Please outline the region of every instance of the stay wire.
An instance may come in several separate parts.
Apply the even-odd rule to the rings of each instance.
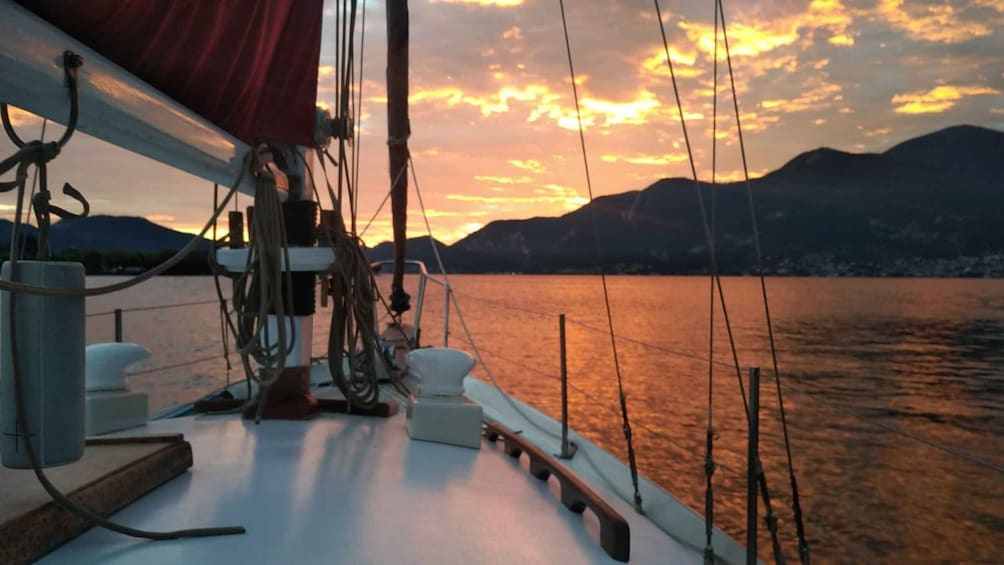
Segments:
[[[792,456],[785,408],[783,398],[780,374],[762,258],[761,244],[743,135],[740,114],[725,20],[723,0],[716,0],[716,22],[719,16],[722,22],[722,31],[728,69],[745,185],[754,241],[757,274],[759,279],[771,354],[784,441],[792,495],[793,516],[798,539],[800,559],[803,565],[810,565],[810,556],[794,466]]]
[[[715,277],[718,272],[714,269],[709,269],[709,302],[708,377],[707,420],[704,469],[706,482],[705,489],[705,527],[706,545],[704,549],[704,565],[714,565],[714,548],[712,543],[714,518],[714,502],[713,477],[716,465],[714,458],[713,395],[715,308]],[[714,10],[713,78],[712,149],[711,183],[710,188],[711,212],[710,217],[712,245],[717,243],[716,206],[717,202],[716,183],[717,161],[717,111],[718,89],[718,33],[719,23],[717,6]]]
[[[28,208],[26,214],[27,219],[31,217],[34,207],[34,195],[35,197],[38,178],[38,168],[36,167],[33,172],[30,194],[28,200]],[[48,119],[43,117],[43,121],[39,140],[44,143],[45,139]],[[20,253],[22,256],[26,254],[27,250],[27,238],[22,238],[20,242]]]
[[[634,506],[636,511],[642,512],[642,499],[639,488],[638,473],[626,397],[623,387],[623,380],[619,359],[605,270],[603,267],[599,231],[595,214],[591,216],[597,261],[601,270],[600,274],[613,357],[617,380],[623,429],[626,442],[632,482],[634,490]],[[575,105],[579,136],[585,175],[590,203],[595,199],[592,187],[577,87],[564,4],[563,0],[559,0],[565,45]]]
[[[733,333],[729,317],[720,275],[717,268],[717,259],[706,207],[696,169],[696,164],[686,125],[686,120],[670,52],[659,0],[653,0],[663,44],[666,62],[669,70],[680,122],[685,143],[694,186],[700,211],[708,249],[710,267],[713,271],[728,337],[734,361],[736,375],[744,408],[748,423],[752,423],[752,416],[750,412]],[[757,480],[766,511],[765,520],[770,532],[776,563],[784,564],[784,557],[780,550],[777,534],[777,518],[773,513],[771,499],[766,478],[760,458],[756,460]]]

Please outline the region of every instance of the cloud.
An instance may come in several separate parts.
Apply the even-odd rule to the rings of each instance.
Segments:
[[[984,86],[961,86],[941,85],[927,91],[918,91],[895,95],[891,101],[895,106],[894,111],[901,114],[914,114],[937,113],[943,112],[955,106],[958,101],[964,98],[974,96],[1002,94],[999,90]]]
[[[688,155],[684,153],[676,154],[652,155],[643,154],[639,155],[602,155],[601,159],[605,162],[615,163],[620,162],[637,165],[668,165],[672,163],[685,162],[688,160]]]
[[[517,26],[513,26],[505,31],[502,35],[503,39],[507,39],[519,40],[523,39],[522,30]]]
[[[519,169],[531,171],[539,174],[548,172],[548,169],[539,161],[532,159],[527,160],[508,160],[509,164]]]
[[[950,44],[964,42],[974,38],[993,34],[993,25],[985,21],[963,19],[951,4],[931,4],[923,2],[912,2],[908,7],[903,0],[880,0],[876,10],[877,15],[892,27],[905,32],[911,39]],[[998,12],[1002,12],[999,2],[977,2],[977,5],[994,7]]]
[[[449,200],[478,203],[488,205],[524,205],[555,204],[560,207],[551,213],[566,210],[573,210],[588,202],[588,198],[583,197],[573,188],[558,184],[551,183],[536,188],[527,193],[525,191],[517,195],[490,195],[452,193],[445,196]]]
[[[474,177],[477,181],[493,184],[526,184],[533,181],[532,177],[526,176],[517,177],[499,176],[477,175]]]

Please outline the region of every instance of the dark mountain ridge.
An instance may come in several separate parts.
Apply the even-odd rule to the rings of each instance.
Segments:
[[[765,265],[772,273],[827,274],[910,274],[911,265],[976,258],[1004,272],[1004,231],[998,227],[1004,223],[1004,132],[973,126],[954,126],[901,143],[882,153],[854,154],[828,148],[815,149],[796,156],[779,169],[751,182]],[[676,178],[661,180],[644,189],[599,198],[563,216],[494,221],[443,251],[447,266],[462,272],[539,272],[596,271],[686,273],[707,271],[708,257],[705,234],[692,180]],[[717,257],[724,272],[745,273],[755,268],[753,238],[745,183],[735,182],[716,185]],[[699,184],[706,204],[710,208],[711,187],[703,182]],[[599,259],[592,227],[594,220],[599,230]]]
[[[765,265],[769,273],[823,275],[1004,275],[1004,132],[963,124],[902,142],[883,152],[856,154],[823,147],[799,154],[778,169],[750,182]],[[448,269],[465,272],[587,272],[706,273],[708,257],[704,228],[692,179],[671,178],[659,180],[645,189],[603,196],[563,216],[494,221],[449,247],[437,242]],[[138,217],[97,216],[56,222],[50,230],[51,247],[57,255],[110,252],[150,256],[178,250],[192,237]],[[745,182],[716,184],[716,255],[724,273],[749,273],[755,267],[752,228]],[[408,241],[408,258],[422,260],[434,271],[435,262],[428,236]],[[367,251],[372,260],[387,260],[393,257],[392,245],[383,243]],[[0,243],[10,242],[11,223],[0,219]],[[710,209],[711,187],[699,182],[705,205]],[[38,236],[34,228],[25,225],[23,234],[32,239]],[[211,245],[203,239],[198,248],[203,254]],[[598,250],[593,224],[599,231]]]

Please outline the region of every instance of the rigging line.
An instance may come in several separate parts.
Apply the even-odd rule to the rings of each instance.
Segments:
[[[686,147],[695,190],[701,214],[702,223],[708,247],[710,267],[713,271],[725,325],[735,366],[735,372],[748,424],[753,424],[742,376],[736,346],[720,276],[717,271],[717,258],[700,184],[697,174],[695,161],[688,133],[679,90],[673,66],[661,11],[659,0],[653,0],[655,7],[666,60],[670,74],[675,99]],[[756,477],[766,512],[765,518],[771,537],[775,558],[778,563],[783,563],[784,559],[781,553],[777,536],[777,519],[773,513],[766,475],[763,469],[762,463],[758,455],[756,463]]]
[[[526,422],[542,433],[554,439],[560,439],[560,434],[545,428],[517,405],[497,380],[485,361],[480,349],[477,345],[463,315],[456,293],[450,292],[454,305],[457,318],[472,347],[476,359],[482,367],[492,383],[500,393],[504,399],[516,413],[523,417]],[[436,241],[433,234],[417,177],[416,169],[409,151],[406,163],[410,166],[404,167],[410,169],[413,183],[429,238],[434,257],[442,275],[444,283],[448,288],[452,288],[447,271],[442,260]]]
[[[34,206],[34,197],[36,193],[38,174],[38,168],[36,167],[33,171],[33,175],[26,216],[29,220],[31,219]],[[45,138],[48,120],[47,118],[43,118],[39,142],[40,141],[44,142]],[[27,238],[21,238],[20,247],[20,254],[25,256],[27,247]]]
[[[533,372],[542,377],[557,381],[562,379],[558,376],[551,374],[539,368],[505,356],[495,351],[482,348],[482,352],[522,369]],[[614,416],[620,416],[620,412],[601,399],[575,384],[571,382],[567,382],[568,387],[580,393],[583,397]],[[643,422],[639,422],[635,425],[641,429],[672,444],[684,452],[694,454],[694,449],[686,446],[668,434],[647,426]],[[720,467],[736,474],[737,477],[742,477],[739,473],[727,466],[721,464]],[[461,336],[453,336],[465,343],[472,344]]]
[[[181,368],[220,359],[220,355],[217,353],[212,355],[177,363],[136,371],[129,372],[128,375],[132,376],[148,374]]]
[[[716,465],[714,455],[713,398],[714,348],[715,284],[716,269],[712,268],[709,272],[709,300],[708,375],[707,426],[706,430],[704,470],[705,474],[705,527],[706,545],[704,551],[704,561],[706,565],[712,565],[714,561],[714,549],[712,544],[714,517],[714,494],[712,481]],[[713,62],[713,90],[712,151],[711,182],[710,189],[711,210],[710,219],[712,244],[717,243],[716,234],[716,207],[717,203],[716,182],[717,160],[717,111],[718,89],[718,33],[719,23],[717,7],[717,0],[712,0],[715,4]]]
[[[626,441],[632,482],[634,490],[634,504],[636,512],[642,512],[642,499],[639,489],[636,459],[633,444],[627,402],[623,387],[622,372],[620,366],[606,276],[602,263],[599,230],[595,214],[591,215],[598,266],[601,270],[600,274],[613,357],[617,380],[624,436]],[[582,120],[567,23],[563,0],[559,0],[563,31],[578,126],[579,137],[588,192],[590,202],[594,201]]]
[[[663,346],[642,341],[622,334],[616,334],[617,339],[641,346],[650,348],[680,357],[702,362],[709,362],[715,365],[730,369],[735,366],[731,363],[706,358],[697,354],[693,354]],[[567,323],[579,326],[590,331],[606,333],[606,330],[580,322],[571,319],[567,319]]]
[[[351,102],[353,98],[352,87],[354,75],[353,71],[354,57],[354,39],[357,9],[357,0],[352,0],[344,4],[346,13],[345,24],[345,30],[342,47],[344,51],[342,63],[344,67],[339,69],[343,83],[342,98],[339,102],[339,110],[342,118],[346,123],[349,119]],[[344,174],[349,201],[349,206],[351,233],[357,233],[356,226],[357,197],[355,193],[352,172],[348,170],[350,163],[346,148],[347,142],[344,134],[339,137],[339,163],[343,166],[339,167],[339,185]],[[351,4],[351,12],[348,11]]]
[[[340,95],[341,77],[339,70],[341,69],[340,56],[341,20],[341,5],[345,0],[335,0],[334,17],[335,15],[335,35],[333,44],[334,54],[334,59],[333,64],[335,71],[333,78],[333,91],[336,109],[341,99]]]
[[[357,95],[357,99],[353,114],[355,118],[355,132],[352,145],[353,153],[353,172],[352,184],[359,191],[359,176],[361,153],[362,118],[363,112],[363,86],[365,46],[366,14],[367,0],[363,0],[362,5],[362,11],[360,28],[361,30],[358,80]],[[353,211],[353,216],[356,216],[358,212],[358,199],[357,197],[356,207]]]
[[[617,339],[687,359],[703,362],[709,362],[721,367],[730,369],[734,368],[734,364],[723,361],[715,360],[696,354],[683,351],[652,343],[618,333],[615,334]],[[490,304],[515,311],[546,318],[557,317],[559,313],[539,310],[535,310],[514,306],[502,301],[486,298],[472,293],[459,291],[451,289],[451,293],[469,297],[483,303]],[[609,330],[601,328],[570,318],[566,318],[567,323],[593,332],[607,334]]]
[[[358,237],[362,238],[371,225],[376,219],[390,198],[392,193],[393,187],[397,185],[398,182],[407,169],[407,161],[398,172],[391,184],[391,188],[385,195],[381,203],[368,222]]]
[[[218,206],[219,191],[219,187],[218,183],[213,183],[213,203],[212,210],[215,210]],[[218,223],[218,219],[213,221],[212,234],[212,241],[216,242],[218,240],[217,231]]]
[[[803,564],[809,564],[809,549],[805,533],[795,471],[792,458],[787,421],[781,386],[781,380],[771,316],[763,266],[761,245],[750,179],[741,121],[730,51],[728,42],[723,0],[714,0],[717,6],[716,19],[721,18],[723,38],[728,68],[745,184],[754,240],[757,273],[759,279],[771,354],[772,366],[774,371],[776,388],[793,500],[793,511],[799,545],[799,554]]]
[[[709,253],[710,268],[717,273],[717,258],[708,220],[708,211],[705,205],[696,169],[696,165],[689,137],[674,69],[672,64],[668,42],[663,23],[659,0],[654,0],[667,63],[669,69],[682,130],[688,154],[688,158],[704,231]],[[720,276],[716,274],[714,277],[732,354],[744,409],[749,420],[748,404],[733,334]]]
[[[196,301],[138,307],[117,309],[124,313],[148,311],[194,306],[211,304],[215,304],[219,301],[215,300]],[[94,317],[114,314],[117,310],[110,310],[87,314],[86,317]]]
[[[679,357],[702,362],[708,362],[731,370],[734,366],[730,363],[712,359],[699,355],[640,340],[619,333],[615,336],[618,340],[649,348]],[[451,293],[457,294],[478,300],[480,302],[497,306],[519,312],[546,318],[557,317],[559,313],[539,310],[535,310],[514,306],[502,301],[486,298],[472,293],[458,291],[451,288]],[[566,318],[567,323],[593,332],[607,334],[608,330],[587,324],[570,318]]]
[[[820,398],[818,393],[804,389],[789,382],[786,386],[788,390],[815,402],[821,406],[826,407],[864,423],[912,440],[930,448],[953,456],[979,466],[1004,474],[1004,466],[995,463],[953,447],[947,446],[925,438],[917,434],[903,430],[897,427],[866,416],[851,408],[837,403],[828,402]]]
[[[391,191],[388,191],[380,204],[377,209],[367,222],[363,229],[359,234],[360,238],[364,237],[366,233],[378,216],[388,201],[391,195]]]

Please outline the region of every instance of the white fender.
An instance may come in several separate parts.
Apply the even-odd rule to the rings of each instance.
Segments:
[[[134,343],[103,343],[86,346],[85,379],[87,392],[106,391],[119,391],[127,389],[124,380],[125,373],[137,369],[148,360],[151,354],[147,348]]]

